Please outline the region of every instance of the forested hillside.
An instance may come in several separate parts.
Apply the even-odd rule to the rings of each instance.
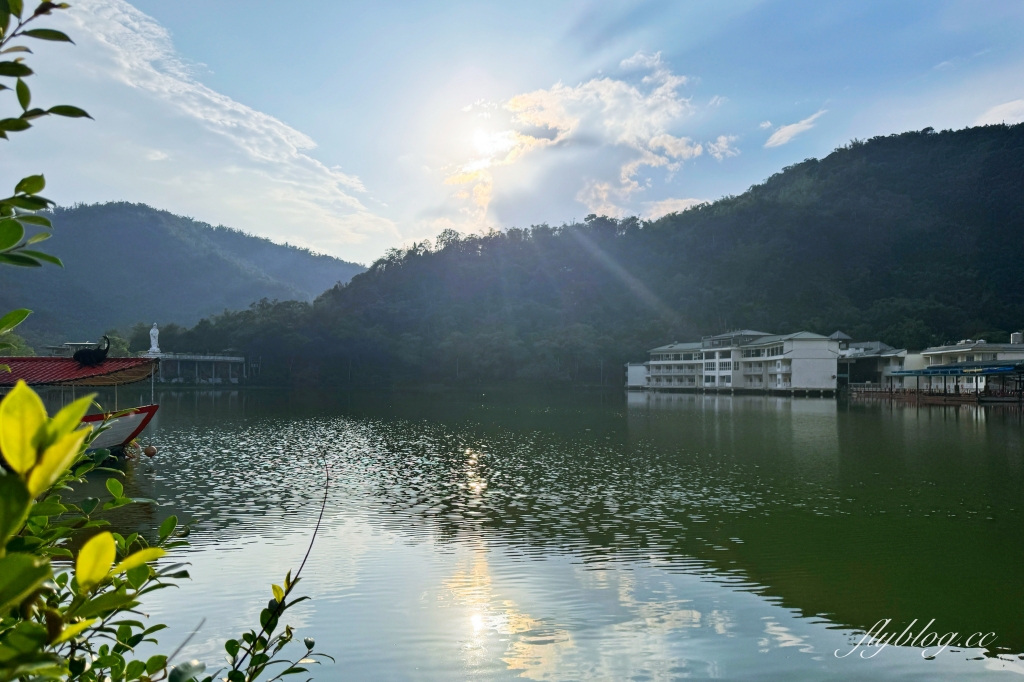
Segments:
[[[138,204],[112,203],[54,210],[54,237],[47,242],[48,251],[62,257],[64,269],[48,267],[40,271],[17,268],[0,269],[0,310],[26,306],[35,312],[18,330],[33,344],[71,340],[96,340],[105,329],[126,327],[140,320],[173,320],[190,325],[211,314],[244,307],[263,298],[310,301],[337,282],[345,282],[366,268],[292,246],[282,245],[232,229],[217,227]]]
[[[351,369],[354,381],[487,381],[520,380],[596,381],[612,372],[618,382],[622,361],[643,359],[649,347],[741,327],[781,333],[803,329],[827,334],[840,328],[853,336],[913,348],[979,335],[993,342],[1024,326],[1024,124],[938,132],[931,129],[854,142],[820,160],[811,159],[785,169],[744,193],[650,222],[588,217],[584,223],[558,227],[538,226],[463,238],[452,232],[404,251],[392,251],[350,282],[330,289],[312,305],[263,305],[213,318],[188,331],[176,330],[173,342],[183,349],[232,347],[261,356],[272,377],[294,381],[347,381]]]

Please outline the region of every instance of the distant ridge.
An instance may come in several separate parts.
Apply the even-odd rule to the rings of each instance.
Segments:
[[[230,309],[244,308],[261,299],[311,301],[327,289],[365,270],[362,266],[221,226],[217,227],[141,204],[118,202],[56,209],[52,218],[55,229],[47,250],[63,259],[64,269],[48,266],[42,269],[0,268],[0,310],[26,306],[35,312],[18,330],[33,344],[69,339],[93,340],[106,329],[127,327],[141,320],[192,324],[203,317]]]
[[[589,216],[580,224],[512,229],[480,235],[440,234],[435,240],[388,253],[348,284],[327,290],[308,310],[284,305],[214,317],[178,336],[179,348],[230,348],[262,357],[262,381],[295,382],[593,382],[621,381],[621,363],[643,359],[652,347],[736,329],[829,334],[840,328],[855,339],[879,339],[892,346],[913,349],[969,338],[1000,342],[1024,326],[1024,124],[936,132],[930,128],[851,143],[823,157],[793,164],[742,194],[650,221]]]

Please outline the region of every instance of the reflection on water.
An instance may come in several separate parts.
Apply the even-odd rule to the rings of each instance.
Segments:
[[[116,522],[151,529],[170,513],[196,519],[191,556],[195,580],[174,595],[160,594],[154,612],[185,633],[203,614],[211,619],[193,653],[214,661],[216,640],[253,622],[271,582],[297,563],[316,516],[324,476],[316,454],[325,451],[333,475],[326,529],[318,541],[304,586],[314,599],[298,623],[340,662],[320,679],[670,679],[700,677],[787,679],[987,676],[995,669],[1015,669],[1024,646],[1021,414],[1013,409],[848,403],[829,400],[681,394],[516,394],[298,396],[271,392],[159,392],[161,411],[146,439],[162,447],[159,458],[130,466],[128,490],[161,501],[159,509],[126,509]],[[871,660],[833,656],[883,617],[897,624],[934,619],[939,632],[997,632],[998,639],[988,651],[956,649],[927,662],[912,648],[887,649]]]

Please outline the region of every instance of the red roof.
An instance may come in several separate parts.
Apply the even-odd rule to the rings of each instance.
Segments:
[[[82,366],[73,358],[51,357],[0,357],[0,364],[10,367],[10,373],[0,369],[0,386],[12,386],[21,378],[30,385],[55,384],[60,385],[109,386],[136,382],[148,378],[156,366],[157,360],[150,358],[108,358],[97,366]]]

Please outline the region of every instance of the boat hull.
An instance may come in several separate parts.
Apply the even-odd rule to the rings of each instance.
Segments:
[[[153,418],[159,407],[158,405],[148,405],[112,413],[89,415],[81,420],[96,429],[106,420],[110,420],[107,425],[107,429],[97,435],[89,446],[89,450],[104,449],[119,449],[124,447],[139,436]]]

